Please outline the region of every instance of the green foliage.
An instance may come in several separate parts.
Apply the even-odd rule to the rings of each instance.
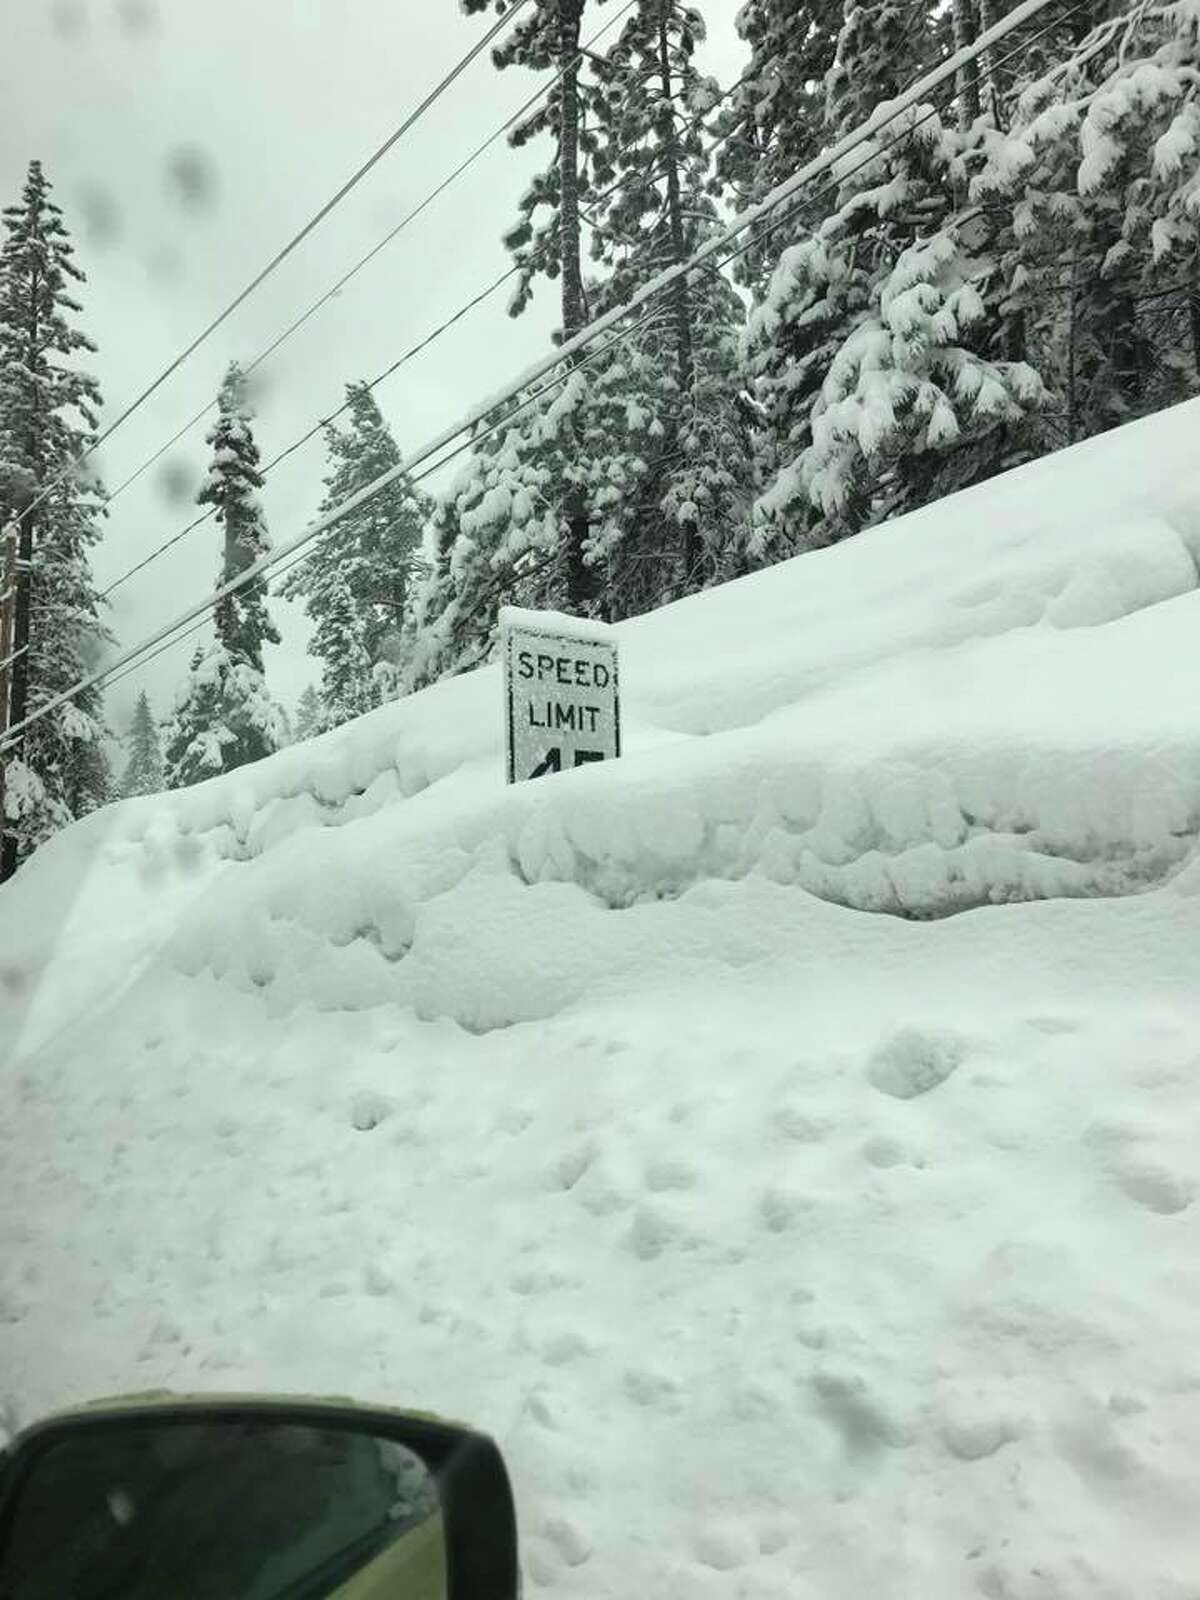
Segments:
[[[410,571],[431,506],[404,472],[364,503],[340,519],[319,542],[311,555],[288,575],[280,591],[288,598],[302,599],[314,628],[308,651],[322,661],[322,728],[335,726],[378,705],[383,693],[377,669],[389,665],[390,642],[403,631],[408,601]],[[367,386],[361,383],[347,385],[348,425],[342,428],[332,425],[325,432],[330,465],[321,511],[329,511],[402,462],[399,450]]]
[[[73,323],[81,308],[74,291],[83,281],[63,219],[39,161],[30,164],[20,201],[3,212],[5,238],[0,254],[0,525],[38,499],[40,503],[22,518],[21,556],[28,561],[28,650],[14,668],[14,688],[24,674],[28,716],[88,675],[109,641],[88,556],[97,541],[104,502],[98,485],[75,465],[94,441],[101,395],[96,381],[79,362],[96,348]],[[10,762],[8,824],[15,829],[20,860],[55,831],[111,798],[101,693],[94,687],[40,719],[26,734],[18,758]]]
[[[267,756],[278,749],[283,726],[265,683],[263,645],[279,642],[279,635],[268,614],[266,579],[257,576],[217,603],[214,614],[216,640],[210,647],[197,649],[165,735],[165,768],[168,788],[186,786]],[[253,417],[242,372],[235,362],[228,370],[218,397],[218,418],[207,437],[213,452],[209,471],[196,499],[213,507],[224,538],[223,558],[217,585],[219,591],[268,553],[270,544],[257,491],[262,487],[258,450],[250,426]]]
[[[309,684],[303,692],[297,704],[294,726],[294,737],[296,742],[301,742],[314,736],[323,730],[326,725],[326,713],[319,693],[313,684]]]
[[[749,50],[749,61],[715,128],[721,142],[716,161],[717,187],[738,212],[757,204],[817,154],[825,141],[825,81],[833,65],[843,16],[842,0],[746,0],[737,16],[737,30]],[[759,228],[755,244],[739,260],[734,272],[740,282],[761,289],[780,252],[772,234]]]
[[[147,695],[144,691],[139,694],[130,728],[126,737],[127,763],[121,785],[121,797],[126,798],[160,792],[165,786],[163,764],[157,728]]]

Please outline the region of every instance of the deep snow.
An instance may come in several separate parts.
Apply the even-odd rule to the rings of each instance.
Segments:
[[[1195,471],[1200,401],[1111,434],[881,529],[620,627],[624,760],[506,790],[498,667],[442,685],[228,779],[109,809],[54,840],[0,896],[0,1400],[19,1421],[77,1397],[141,1387],[310,1389],[436,1408],[493,1430],[515,1473],[528,1589],[566,1596],[1194,1600],[1200,1595],[1200,1100],[1200,484]]]

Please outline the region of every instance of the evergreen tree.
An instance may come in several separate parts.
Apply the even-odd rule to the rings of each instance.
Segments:
[[[1045,389],[1030,365],[995,349],[1002,294],[989,255],[978,247],[985,233],[963,213],[965,163],[987,133],[947,127],[932,107],[916,106],[886,124],[843,165],[838,199],[813,233],[785,250],[751,323],[746,360],[766,415],[764,470],[770,486],[759,502],[754,552],[760,560],[836,539],[1027,458],[1033,449],[1031,420],[1045,405]],[[848,0],[837,65],[830,78],[830,115],[846,122],[899,90],[890,52],[881,51],[863,13],[873,8]],[[906,47],[938,48],[936,35],[906,8],[902,17],[888,2],[874,9],[873,21],[897,52]],[[929,64],[910,57],[910,76]]]
[[[302,742],[318,734],[327,726],[325,709],[315,685],[309,684],[302,693],[297,705],[294,727],[295,742]]]
[[[214,617],[216,638],[212,646],[197,649],[166,734],[166,778],[169,788],[181,787],[263,758],[279,747],[281,724],[265,683],[263,647],[280,640],[268,614],[266,580],[258,577],[216,603]],[[216,588],[223,588],[269,551],[270,544],[257,492],[263,481],[258,470],[259,454],[250,426],[253,417],[241,368],[233,362],[220,389],[218,418],[206,438],[214,450],[209,472],[196,500],[213,507],[224,536],[223,561]]]
[[[429,526],[434,559],[415,592],[403,684],[408,690],[485,661],[494,641],[497,613],[503,603],[550,609],[558,603],[562,520],[561,485],[570,472],[580,473],[580,484],[598,496],[598,516],[628,487],[612,445],[617,427],[631,409],[623,366],[607,365],[571,374],[563,386],[537,398],[520,393],[487,420],[488,437],[482,438],[436,503]],[[586,440],[589,449],[581,471],[579,440]]]
[[[87,554],[98,539],[103,498],[97,485],[75,465],[94,440],[101,397],[97,382],[77,365],[79,356],[96,348],[71,320],[81,310],[73,288],[85,281],[40,162],[31,162],[19,203],[4,210],[5,239],[0,254],[0,526],[15,515],[19,519],[21,571],[18,588],[10,707],[16,724],[92,671],[110,637],[103,623]],[[91,688],[31,727],[8,765],[7,820],[0,870],[4,878],[51,833],[111,798],[100,691]]]
[[[844,13],[833,60],[826,82],[826,124],[837,139],[867,120],[882,103],[897,99],[928,66],[934,45],[929,6],[909,0],[844,0]]]
[[[635,336],[571,374],[564,387],[540,399],[522,395],[489,420],[490,429],[441,500],[429,525],[435,558],[413,608],[409,687],[475,664],[490,652],[499,604],[562,605],[560,552],[566,483],[588,507],[588,552],[601,613],[613,619],[634,614],[715,579],[725,571],[752,498],[747,468],[751,452],[737,369],[737,332],[744,315],[739,298],[721,274],[710,269],[680,283]],[[589,169],[609,185],[582,208],[602,277],[587,288],[594,314],[625,302],[660,271],[687,258],[719,227],[697,117],[715,99],[715,88],[693,65],[704,27],[698,11],[679,0],[644,0],[604,60],[591,63]]]
[[[164,787],[163,765],[157,729],[147,695],[144,691],[139,694],[129,732],[126,739],[128,759],[121,785],[121,796],[126,798],[160,792]]]
[[[374,671],[384,658],[385,640],[402,630],[406,609],[410,568],[431,506],[404,473],[334,525],[315,551],[289,574],[280,590],[287,598],[302,598],[315,627],[308,651],[323,662],[321,694],[325,727],[335,726],[378,705],[382,693]],[[325,431],[331,465],[321,510],[328,511],[401,462],[400,452],[368,388],[362,383],[347,385],[349,421],[344,430],[332,425]]]
[[[634,356],[623,361],[630,378],[630,398],[657,423],[634,505],[627,503],[616,539],[592,541],[614,575],[607,591],[610,614],[623,616],[714,581],[752,497],[746,470],[750,442],[738,391],[737,335],[745,316],[740,299],[717,269],[709,267],[672,285],[664,314],[634,336]],[[702,16],[682,0],[645,0],[626,23],[603,68],[600,125],[616,186],[593,221],[593,257],[607,269],[597,308],[625,302],[663,270],[683,263],[721,230],[718,215],[708,193],[711,174],[698,116],[716,99],[716,85],[697,71],[694,52],[706,37]]]
[[[588,197],[612,176],[597,158],[599,147],[590,120],[597,91],[580,57],[581,29],[586,0],[534,0],[531,8],[492,55],[500,70],[517,64],[538,72],[553,70],[562,76],[548,96],[509,134],[512,147],[522,148],[541,133],[551,135],[553,158],[520,199],[519,220],[504,238],[518,268],[518,285],[509,310],[518,316],[530,302],[534,282],[540,274],[559,282],[561,299],[561,338],[568,342],[588,321],[583,277],[580,212]],[[582,489],[586,471],[581,438],[567,454],[571,465],[556,485],[563,519],[555,566],[565,603],[574,611],[584,611],[594,596],[595,581],[590,570],[589,509]],[[506,9],[507,0],[460,0],[467,13]]]
[[[737,30],[750,50],[750,62],[716,127],[722,144],[716,161],[720,189],[740,212],[758,203],[818,153],[825,140],[825,80],[833,66],[843,15],[842,0],[746,0],[737,17]],[[756,240],[734,268],[739,281],[760,288],[779,254],[776,236],[759,227]]]
[[[1158,7],[1097,2],[1086,15],[1093,24],[1082,36],[1060,38],[1061,56],[1013,96],[1006,128],[992,135],[972,195],[992,212],[1007,204],[1006,225],[995,253],[1012,321],[1020,328],[1022,343],[1060,401],[1050,445],[1082,438],[1197,392],[1200,367],[1200,326],[1194,293],[1200,259],[1200,220],[1195,199],[1196,156],[1200,146],[1200,102],[1195,89],[1200,67],[1200,14],[1193,5]]]

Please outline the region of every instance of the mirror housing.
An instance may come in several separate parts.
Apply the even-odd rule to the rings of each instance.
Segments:
[[[159,1392],[96,1402],[46,1418],[21,1431],[0,1452],[0,1597],[10,1600],[4,1572],[30,1519],[42,1467],[41,1507],[44,1513],[49,1465],[74,1451],[102,1464],[110,1447],[115,1460],[134,1443],[168,1438],[174,1428],[180,1438],[219,1437],[224,1447],[221,1466],[235,1461],[241,1438],[338,1440],[343,1448],[379,1446],[427,1473],[439,1512],[444,1555],[438,1585],[446,1600],[517,1600],[520,1589],[515,1511],[508,1474],[498,1447],[485,1433],[425,1413],[368,1407],[338,1398],[178,1395]],[[290,1584],[280,1593],[341,1595],[353,1600],[426,1600],[431,1586],[388,1575],[386,1555],[376,1549],[365,1569],[330,1588]],[[110,1495],[115,1527],[127,1521]],[[213,1526],[213,1549],[221,1547],[225,1529]],[[63,1505],[63,1526],[71,1526],[74,1507]],[[218,1481],[211,1468],[198,1482]],[[19,1586],[10,1599],[23,1600]]]

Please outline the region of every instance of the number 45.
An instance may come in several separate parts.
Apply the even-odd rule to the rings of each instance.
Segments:
[[[562,754],[561,747],[549,747],[543,760],[529,775],[530,779],[536,778],[552,773],[562,772]],[[578,749],[574,753],[574,760],[573,764],[575,768],[605,759],[602,751]]]

